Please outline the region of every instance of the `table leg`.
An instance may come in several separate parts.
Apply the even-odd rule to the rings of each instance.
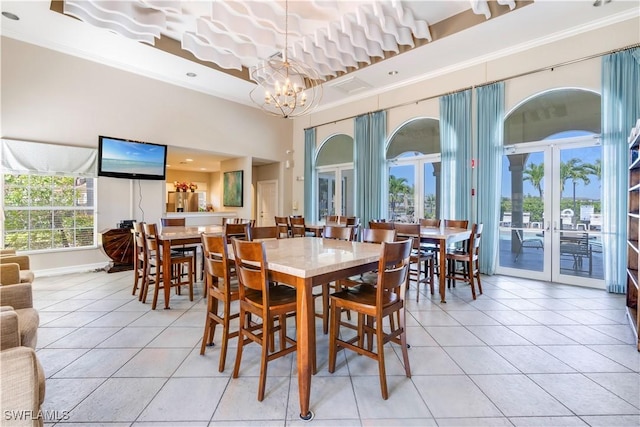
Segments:
[[[163,258],[162,259],[162,278],[163,284],[165,309],[170,309],[169,302],[170,297],[171,277],[172,274],[171,269],[171,246],[170,242],[166,241],[162,243]]]
[[[305,420],[309,420],[313,417],[313,413],[309,409],[310,396],[311,376],[315,369],[315,316],[313,308],[312,288],[312,284],[310,280],[298,279],[297,294],[297,314],[298,318],[297,339],[297,357],[300,411],[300,417]]]
[[[439,291],[441,298],[441,303],[446,303],[445,297],[446,287],[445,283],[446,269],[447,268],[446,263],[446,240],[440,240],[439,245]]]

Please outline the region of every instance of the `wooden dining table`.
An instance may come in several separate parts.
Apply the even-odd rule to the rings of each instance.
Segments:
[[[446,286],[445,275],[443,272],[447,246],[457,242],[463,241],[469,239],[472,231],[469,229],[446,227],[436,227],[420,226],[420,238],[422,243],[432,243],[437,245],[439,253],[439,261],[441,264],[439,272],[439,291],[441,299],[441,303],[446,303]]]
[[[171,247],[176,245],[195,244],[201,243],[201,235],[204,233],[224,234],[224,227],[219,225],[206,225],[202,226],[160,226],[157,238],[162,250],[162,272],[171,271]],[[171,274],[162,274],[163,284],[165,309],[169,309],[170,289]]]
[[[315,315],[312,291],[313,287],[376,269],[381,253],[381,246],[373,243],[352,242],[309,237],[267,240],[263,241],[265,248],[270,280],[296,287],[298,325],[296,329],[297,349],[297,362],[300,410],[300,417],[306,421],[314,416],[310,409],[311,376],[316,372],[316,360]],[[229,256],[234,257],[231,250]]]

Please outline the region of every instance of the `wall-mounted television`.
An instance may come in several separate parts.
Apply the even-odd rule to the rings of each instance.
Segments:
[[[128,140],[104,136],[99,136],[98,167],[98,176],[147,180],[165,180],[166,166],[167,146],[159,144]]]

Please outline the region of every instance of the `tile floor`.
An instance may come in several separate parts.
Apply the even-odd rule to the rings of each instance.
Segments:
[[[469,288],[461,285],[449,294],[447,304],[425,294],[415,303],[415,288],[408,293],[408,329],[412,378],[405,378],[397,346],[386,346],[390,399],[381,400],[376,363],[368,358],[341,352],[335,374],[327,373],[327,337],[318,332],[318,374],[312,378],[311,406],[316,418],[309,423],[299,420],[295,354],[270,363],[264,402],[256,401],[259,350],[254,344],[246,349],[239,379],[230,378],[236,350],[233,340],[224,373],[218,373],[219,345],[208,348],[205,356],[199,356],[205,307],[200,284],[196,286],[196,301],[172,294],[171,310],[152,310],[131,295],[132,272],[113,273],[97,272],[38,278],[34,285],[34,303],[40,312],[40,324],[37,353],[47,375],[44,410],[51,413],[46,425],[171,426],[293,426],[297,425],[348,426],[640,426],[640,357],[624,313],[624,297],[602,291],[499,276],[484,277],[484,294],[473,302]]]

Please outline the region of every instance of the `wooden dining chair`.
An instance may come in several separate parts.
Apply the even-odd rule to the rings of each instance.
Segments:
[[[325,218],[325,224],[329,225],[330,224],[335,224],[339,223],[339,216],[337,215],[327,215]]]
[[[285,216],[275,216],[275,222],[276,226],[278,229],[279,238],[286,238],[290,237],[290,227],[289,218]]]
[[[238,330],[231,332],[230,327],[230,321],[239,317],[239,312],[231,313],[231,303],[239,299],[239,291],[235,268],[231,269],[231,264],[235,264],[228,258],[228,248],[225,237],[217,234],[210,234],[202,233],[202,239],[203,251],[205,255],[205,282],[208,289],[207,296],[207,312],[200,354],[204,356],[206,346],[213,345],[216,326],[220,324],[222,328],[222,344],[219,363],[219,372],[224,372],[229,339],[240,336]],[[219,310],[219,304],[223,306],[220,314]]]
[[[304,217],[292,216],[288,218],[291,228],[291,233],[292,237],[306,237],[306,230]]]
[[[257,227],[250,227],[250,236],[249,240],[274,239],[279,239],[280,237],[279,228],[276,226],[261,226]]]
[[[262,347],[258,393],[258,401],[264,400],[268,362],[297,351],[297,343],[294,339],[287,336],[286,320],[289,315],[296,315],[296,289],[286,286],[269,286],[267,264],[264,242],[252,242],[233,239],[232,243],[239,286],[240,327],[237,351],[233,374],[233,378],[238,378],[240,370],[244,346],[254,341]],[[271,343],[271,337],[279,331],[279,350],[275,350],[275,345]],[[250,321],[250,318],[261,318],[262,322],[257,324]]]
[[[329,313],[330,308],[329,303],[329,296],[331,289],[338,290],[340,289],[340,283],[339,282],[332,282],[326,283],[321,286],[321,293],[313,295],[314,300],[319,297],[322,299],[322,312],[318,313],[315,313],[315,316],[322,319],[323,325],[323,333],[327,335],[328,331]],[[322,237],[324,239],[328,239],[350,241],[354,240],[355,231],[353,227],[339,226],[325,226],[323,230]]]
[[[431,296],[434,294],[434,276],[436,256],[434,251],[426,250],[421,246],[420,229],[420,224],[414,223],[395,223],[395,229],[397,233],[398,239],[407,238],[412,238],[411,264],[416,268],[410,268],[409,272],[410,278],[416,282],[416,301],[419,302],[420,288],[420,283],[429,284]],[[407,285],[410,285],[408,280]]]
[[[482,295],[482,289],[479,268],[479,256],[480,240],[483,229],[483,223],[472,225],[472,230],[469,239],[464,242],[463,250],[459,249],[447,252],[446,257],[447,268],[446,271],[446,278],[449,287],[454,286],[457,280],[469,283],[471,290],[473,299],[476,300],[476,294],[474,280],[478,285],[478,293]]]
[[[197,261],[198,245],[181,245],[179,246],[172,247],[172,251],[179,252],[184,255],[188,255],[193,257],[193,262],[194,276],[196,273],[197,265]],[[162,227],[171,226],[186,226],[186,217],[172,217],[170,218],[164,217],[159,219]],[[202,276],[204,273],[204,268],[202,271]]]
[[[328,372],[335,373],[337,351],[342,348],[352,350],[359,354],[372,358],[378,362],[382,398],[387,400],[389,395],[387,386],[384,347],[385,342],[399,343],[402,354],[406,377],[410,378],[411,374],[407,347],[405,309],[405,296],[412,245],[410,240],[395,242],[382,242],[382,253],[378,266],[377,280],[375,292],[368,290],[346,290],[337,292],[331,295],[331,327],[329,339],[329,353]],[[340,314],[343,309],[358,312],[358,331],[356,336],[350,339],[340,339]],[[386,317],[393,318],[397,314],[398,321],[385,330],[384,326],[390,323],[382,321]],[[376,340],[375,352],[371,343],[371,336],[375,336]],[[365,335],[369,338],[365,347]]]
[[[141,300],[144,288],[145,288],[145,283],[148,279],[146,275],[147,263],[147,259],[146,240],[144,235],[143,222],[134,222],[132,231],[134,242],[134,282],[132,291],[132,295],[135,295],[139,288],[140,290],[139,300]]]
[[[362,242],[380,244],[387,241],[388,243],[396,241],[396,230],[374,229],[362,229]],[[339,285],[340,285],[339,289],[361,286],[375,286],[377,279],[377,270],[366,272],[356,276],[352,276],[346,279],[340,280]]]
[[[154,291],[152,305],[152,310],[156,309],[159,290],[164,288],[163,278],[166,273],[170,276],[169,287],[175,287],[179,294],[181,286],[188,286],[190,301],[193,301],[193,286],[194,282],[193,267],[193,260],[192,256],[183,255],[172,251],[171,255],[170,264],[171,267],[168,272],[163,270],[163,258],[161,247],[158,241],[158,232],[157,225],[152,223],[144,223],[143,228],[146,240],[147,256],[147,280],[143,295],[142,302],[145,303],[148,291],[149,285],[154,283]],[[187,267],[187,273],[184,275],[183,267]]]
[[[231,238],[237,238],[243,240],[250,240],[250,223],[227,223],[224,227],[224,235],[227,239],[227,243],[231,243]]]
[[[394,223],[392,222],[382,222],[370,221],[369,224],[369,228],[372,229],[392,230],[395,229]]]
[[[467,229],[469,225],[469,221],[467,220],[461,220],[445,219],[443,223],[444,227],[447,228],[460,228]]]
[[[441,219],[431,218],[421,218],[419,222],[422,227],[440,227],[441,223]]]

